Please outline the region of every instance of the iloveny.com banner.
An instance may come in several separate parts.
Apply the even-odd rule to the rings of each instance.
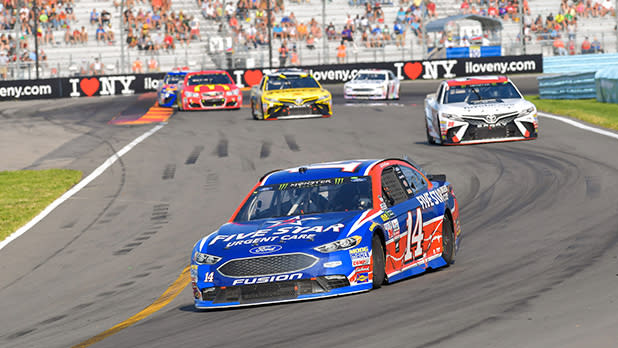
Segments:
[[[0,101],[17,100],[46,99],[47,98],[60,98],[62,95],[60,86],[57,79],[46,79],[42,80],[24,80],[4,81],[0,81]]]
[[[450,78],[479,75],[508,75],[522,73],[542,73],[542,55],[525,55],[523,56],[512,56],[477,58],[438,59],[437,60],[385,62],[369,63],[339,64],[319,66],[304,66],[298,67],[312,73],[320,82],[325,84],[346,82],[354,77],[360,69],[386,69],[392,71],[400,80],[413,80],[422,79],[426,80]],[[254,69],[243,69],[229,70],[230,74],[234,77],[236,84],[242,87],[251,86],[258,83],[264,74],[270,72],[270,69],[260,68]]]

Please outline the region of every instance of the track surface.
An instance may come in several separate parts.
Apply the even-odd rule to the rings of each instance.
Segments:
[[[67,347],[80,343],[139,312],[158,298],[186,266],[193,243],[222,224],[261,174],[272,169],[322,161],[408,155],[431,173],[446,173],[460,200],[464,239],[455,266],[359,295],[317,301],[195,313],[189,286],[163,310],[91,347],[159,347],[182,346],[215,347],[445,347],[618,347],[618,155],[618,141],[544,118],[540,119],[540,138],[535,141],[446,148],[426,145],[422,112],[423,95],[436,89],[437,82],[416,82],[403,85],[402,99],[391,106],[346,106],[340,95],[341,86],[335,86],[334,118],[269,122],[251,121],[248,111],[177,113],[167,125],[117,161],[111,168],[24,235],[0,251],[0,347]],[[139,102],[133,97],[70,100],[58,105],[48,102],[4,103],[0,123],[0,169],[67,167],[90,173],[100,162],[153,126],[117,127],[106,125],[111,118]],[[534,77],[514,78],[524,93],[536,93]]]

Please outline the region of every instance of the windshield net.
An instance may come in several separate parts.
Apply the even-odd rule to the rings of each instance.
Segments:
[[[274,90],[288,89],[299,88],[318,88],[320,87],[317,82],[313,77],[305,75],[296,75],[284,76],[280,75],[278,76],[272,76],[268,78],[266,88],[267,91]]]
[[[515,98],[521,98],[521,96],[510,82],[504,82],[506,83],[488,84],[478,84],[474,85],[452,86],[447,91],[444,100],[444,104],[466,102],[468,103],[481,102],[485,100],[497,100]]]
[[[207,74],[191,75],[188,79],[188,85],[195,85],[216,84],[232,84],[232,82],[227,74],[223,73],[215,73],[213,74]]]
[[[166,75],[164,79],[164,84],[177,84],[180,80],[184,79],[185,75],[179,75],[175,74],[173,75]]]
[[[382,73],[358,73],[354,79],[355,80],[386,80],[386,75]]]
[[[260,219],[321,213],[365,210],[372,207],[371,190],[371,180],[369,176],[358,177],[336,178],[305,181],[263,186],[254,191],[242,207],[235,219],[236,223]]]

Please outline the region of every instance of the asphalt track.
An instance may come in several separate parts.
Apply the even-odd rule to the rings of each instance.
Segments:
[[[444,148],[426,145],[422,112],[423,96],[437,87],[437,82],[405,83],[401,100],[387,105],[345,105],[338,86],[332,86],[335,96],[334,117],[327,119],[261,122],[251,120],[248,109],[237,111],[175,113],[168,124],[128,152],[93,182],[0,252],[0,347],[69,347],[85,341],[136,314],[158,299],[186,268],[193,243],[225,221],[260,175],[272,169],[322,161],[407,155],[432,173],[444,173],[453,184],[461,206],[461,220],[465,237],[455,265],[364,294],[315,301],[207,312],[194,312],[189,286],[160,310],[90,347],[447,347],[618,347],[618,156],[618,141],[546,118],[540,118],[540,138],[534,141]],[[137,96],[24,103],[4,103],[0,119],[0,169],[64,167],[83,170],[86,176],[112,154],[154,126],[117,127],[106,124],[113,117],[142,103]],[[534,77],[514,78],[524,93],[536,93]]]

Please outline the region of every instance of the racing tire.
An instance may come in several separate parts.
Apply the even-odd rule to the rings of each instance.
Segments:
[[[260,112],[258,116],[258,119],[263,120],[265,119],[263,108],[263,105],[260,101]]]
[[[176,105],[178,105],[178,110],[181,111],[185,111],[184,106],[183,108],[182,102],[180,102]]]
[[[426,133],[427,141],[430,145],[435,145],[436,143],[433,137],[430,135],[428,126],[427,121],[425,118]]]
[[[447,266],[454,263],[455,259],[455,237],[452,222],[446,213],[443,219],[442,238],[442,257],[447,264]]]
[[[258,116],[256,111],[255,108],[255,104],[253,100],[251,100],[251,113],[254,120],[258,120]]]
[[[381,287],[385,280],[385,259],[384,252],[380,238],[377,234],[374,234],[372,240],[372,253],[373,275],[373,289],[377,289]]]

